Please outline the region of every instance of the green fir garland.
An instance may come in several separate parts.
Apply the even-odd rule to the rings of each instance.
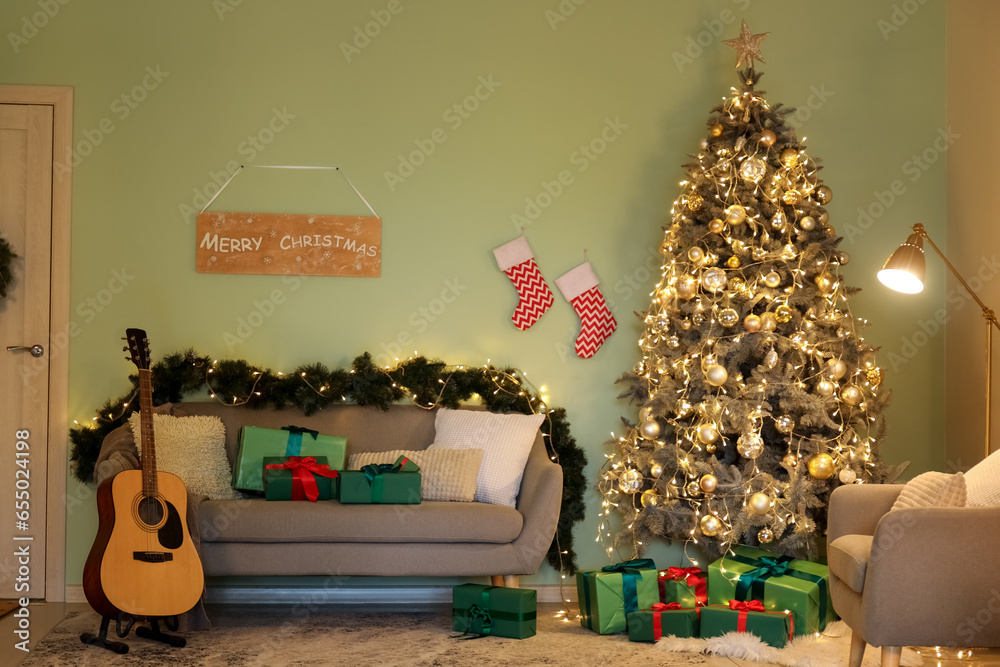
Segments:
[[[405,398],[427,409],[434,407],[457,408],[477,395],[488,411],[502,413],[547,414],[541,428],[549,447],[550,457],[563,468],[563,491],[560,518],[548,560],[556,569],[572,576],[576,571],[572,526],[585,517],[584,499],[586,455],[573,438],[564,408],[547,408],[538,396],[517,377],[513,368],[452,366],[420,356],[409,359],[391,369],[378,367],[368,352],[354,359],[351,369],[330,369],[320,362],[301,366],[288,375],[238,360],[213,361],[190,350],[166,356],[151,367],[154,405],[181,401],[183,396],[208,389],[213,397],[236,397],[222,402],[252,408],[296,406],[308,416],[334,403],[350,402],[385,410]],[[83,483],[92,483],[94,469],[105,435],[126,422],[138,406],[133,402],[138,386],[138,375],[130,375],[132,391],[106,402],[90,424],[70,428],[71,454],[75,477]]]
[[[6,240],[0,237],[0,298],[6,298],[8,287],[12,285],[13,278],[12,269],[13,259],[17,257],[10,245]]]

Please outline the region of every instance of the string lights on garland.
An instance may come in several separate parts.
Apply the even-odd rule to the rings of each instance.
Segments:
[[[385,410],[404,399],[424,409],[458,408],[462,403],[478,399],[488,411],[546,415],[541,428],[550,458],[564,469],[561,513],[548,560],[564,579],[576,573],[576,556],[573,546],[572,526],[583,519],[586,456],[571,434],[564,408],[550,408],[545,397],[532,387],[524,373],[514,368],[497,369],[488,362],[481,366],[455,366],[416,355],[391,367],[379,367],[367,352],[354,359],[350,369],[331,369],[320,362],[301,366],[290,373],[275,371],[240,360],[212,359],[190,350],[166,356],[151,367],[154,405],[181,401],[183,396],[207,391],[210,397],[228,406],[271,407],[279,410],[293,405],[309,416],[335,403],[352,403]],[[105,403],[90,421],[70,428],[71,456],[75,477],[83,483],[92,483],[94,468],[105,435],[125,423],[138,406],[132,403],[138,387],[138,376],[130,375],[133,391]]]
[[[817,174],[820,168],[784,119],[794,110],[770,106],[755,86],[761,76],[751,66],[739,73],[743,83],[712,112],[699,150],[689,165],[661,244],[662,273],[648,310],[642,316],[641,361],[618,381],[628,387],[621,396],[638,405],[638,421],[625,420],[625,434],[612,437],[599,481],[603,499],[597,537],[609,554],[627,544],[637,556],[651,538],[662,537],[723,554],[733,543],[758,545],[791,555],[814,555],[825,528],[829,495],[838,484],[881,482],[891,477],[877,455],[884,430],[882,414],[887,398],[873,350],[858,332],[866,322],[851,315],[847,299],[858,290],[846,286],[840,269],[849,262],[826,211],[834,193]],[[614,514],[620,515],[621,527],[611,526]]]

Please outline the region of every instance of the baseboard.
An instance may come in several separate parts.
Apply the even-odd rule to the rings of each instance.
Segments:
[[[300,604],[306,601],[311,604],[379,605],[403,604],[411,606],[445,604],[451,604],[451,586],[360,587],[322,588],[292,587],[208,586],[206,598],[207,602],[219,604]],[[576,586],[563,586],[561,591],[558,585],[531,586],[537,593],[538,603],[576,602]],[[66,586],[66,603],[87,603],[82,585]]]

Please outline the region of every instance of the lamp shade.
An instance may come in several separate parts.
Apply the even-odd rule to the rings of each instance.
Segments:
[[[912,234],[889,258],[878,273],[879,280],[888,287],[899,292],[912,294],[922,291],[925,272],[925,260],[922,236],[918,234]]]

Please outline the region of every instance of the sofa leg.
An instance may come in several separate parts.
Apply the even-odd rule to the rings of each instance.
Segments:
[[[896,647],[884,646],[881,649],[881,663],[882,667],[899,667],[901,656],[901,647],[895,646]]]
[[[863,660],[867,643],[858,630],[852,630],[850,654],[849,663],[849,667],[861,667]]]
[[[504,587],[504,579],[503,575],[491,575],[491,586]]]
[[[519,588],[519,577],[515,575],[503,575],[503,586],[510,588]]]

